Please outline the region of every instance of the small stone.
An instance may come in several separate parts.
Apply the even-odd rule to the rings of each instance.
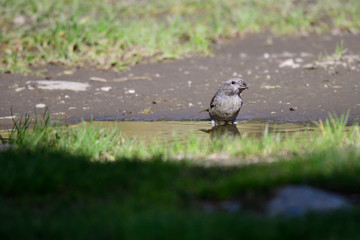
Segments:
[[[63,71],[63,74],[66,75],[73,75],[74,73],[74,71],[72,70],[67,70]]]
[[[103,78],[97,77],[90,77],[90,80],[93,81],[103,82],[107,82],[107,80]]]
[[[0,117],[0,120],[5,119],[12,119],[17,117],[14,115],[12,116],[8,116]]]
[[[302,57],[309,57],[313,56],[313,54],[305,52],[301,52],[300,55]]]
[[[37,80],[35,81],[28,81],[27,84],[34,84],[38,89],[47,90],[70,90],[78,92],[79,91],[86,91],[91,86],[87,83],[84,83],[68,81],[58,80]],[[28,89],[30,89],[30,85],[28,85]]]
[[[63,112],[57,112],[59,113],[54,113],[51,115],[61,115],[62,116],[66,114]]]
[[[19,92],[24,90],[26,88],[24,87],[19,87],[21,88],[17,88],[16,87],[15,92]]]
[[[312,70],[316,68],[316,65],[311,63],[303,65],[302,69],[303,67],[303,69]]]
[[[293,59],[288,59],[279,64],[280,69],[281,68],[286,67],[296,68],[300,67],[300,64],[295,63]]]
[[[12,145],[8,143],[3,143],[5,144],[0,144],[0,152],[3,151],[5,151],[11,148],[12,146]]]
[[[127,92],[127,93],[132,94],[136,93],[135,92],[135,90],[133,89],[129,89]]]
[[[13,23],[16,25],[22,25],[26,22],[26,18],[23,16],[18,16],[13,19]]]
[[[307,186],[287,186],[278,191],[275,197],[271,200],[267,206],[268,213],[272,216],[282,214],[280,215],[295,216],[301,216],[311,211],[326,211],[339,209],[344,208],[349,208],[351,205],[346,199],[338,195],[331,193],[322,190]]]
[[[265,58],[263,59],[267,59],[271,56],[270,55],[269,53],[264,53],[263,57]]]
[[[248,55],[245,53],[241,53],[239,54],[241,58],[246,58]]]
[[[99,88],[101,89],[101,91],[109,92],[111,89],[112,91],[112,87],[108,86],[103,87]]]
[[[44,108],[47,106],[45,104],[41,103],[37,104],[34,106],[37,108]]]

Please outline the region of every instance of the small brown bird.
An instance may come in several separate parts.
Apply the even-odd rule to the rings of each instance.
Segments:
[[[232,78],[223,82],[219,89],[215,94],[210,103],[210,108],[206,110],[208,111],[211,119],[211,123],[213,127],[220,122],[225,122],[225,124],[230,123],[236,124],[236,118],[240,110],[243,103],[242,99],[240,96],[240,94],[243,90],[248,89],[247,84],[240,78]]]

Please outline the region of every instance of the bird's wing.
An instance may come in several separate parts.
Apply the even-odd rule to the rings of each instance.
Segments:
[[[204,112],[209,112],[210,109],[214,107],[215,107],[216,103],[216,94],[211,100],[210,104],[210,108],[205,109],[199,112],[199,113]]]
[[[222,104],[221,98],[217,93],[212,99],[210,103],[210,108],[218,107],[218,106],[222,105],[221,102]]]

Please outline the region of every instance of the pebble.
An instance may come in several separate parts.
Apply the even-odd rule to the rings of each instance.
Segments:
[[[24,87],[19,87],[21,88],[17,88],[16,87],[15,92],[19,92],[24,90],[26,88]]]
[[[107,80],[103,78],[97,77],[90,77],[90,80],[94,81],[103,82],[107,82]]]
[[[245,53],[241,53],[239,54],[241,58],[246,58],[248,55]]]
[[[23,16],[18,16],[14,18],[13,21],[14,25],[22,25],[26,22],[26,18]]]
[[[61,115],[62,116],[66,114],[63,112],[57,112],[59,113],[54,113],[51,115]]]
[[[295,63],[293,59],[288,59],[279,64],[280,69],[281,68],[285,67],[298,68],[300,67],[300,64]]]
[[[12,146],[12,145],[8,143],[3,143],[5,144],[0,144],[0,151],[5,151],[11,148]]]
[[[8,116],[0,117],[0,120],[5,119],[12,119],[16,117],[17,116],[12,115],[14,116]]]
[[[47,106],[45,104],[41,103],[37,104],[34,106],[37,108],[44,108]]]
[[[112,87],[108,86],[104,86],[106,87],[101,87],[101,91],[110,92],[108,91],[112,90]]]
[[[338,195],[322,190],[308,186],[303,185],[301,186],[287,186],[280,189],[274,198],[268,203],[267,208],[268,214],[272,216],[278,215],[295,216],[301,216],[311,211],[326,211],[340,209],[345,208],[349,208],[351,205],[346,199]]]
[[[36,81],[28,81],[25,83],[29,84],[34,83],[38,89],[49,90],[64,90],[81,91],[85,91],[91,86],[87,83],[84,83],[68,81],[54,80],[38,80]],[[30,85],[28,85],[28,89],[32,90],[34,88],[30,89]]]

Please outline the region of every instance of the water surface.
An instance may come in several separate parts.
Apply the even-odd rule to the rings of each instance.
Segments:
[[[156,121],[152,122],[136,121],[95,121],[91,124],[96,127],[101,127],[105,128],[118,129],[120,133],[129,138],[147,139],[156,138],[170,139],[175,135],[184,139],[189,136],[189,134],[200,136],[219,134],[225,133],[231,135],[246,135],[252,137],[261,137],[264,133],[265,128],[268,128],[268,132],[273,132],[285,134],[292,134],[296,132],[301,132],[313,129],[313,127],[309,127],[304,123],[270,123],[263,121],[252,120],[248,121],[242,121],[235,125],[217,126],[213,129],[209,121]]]

